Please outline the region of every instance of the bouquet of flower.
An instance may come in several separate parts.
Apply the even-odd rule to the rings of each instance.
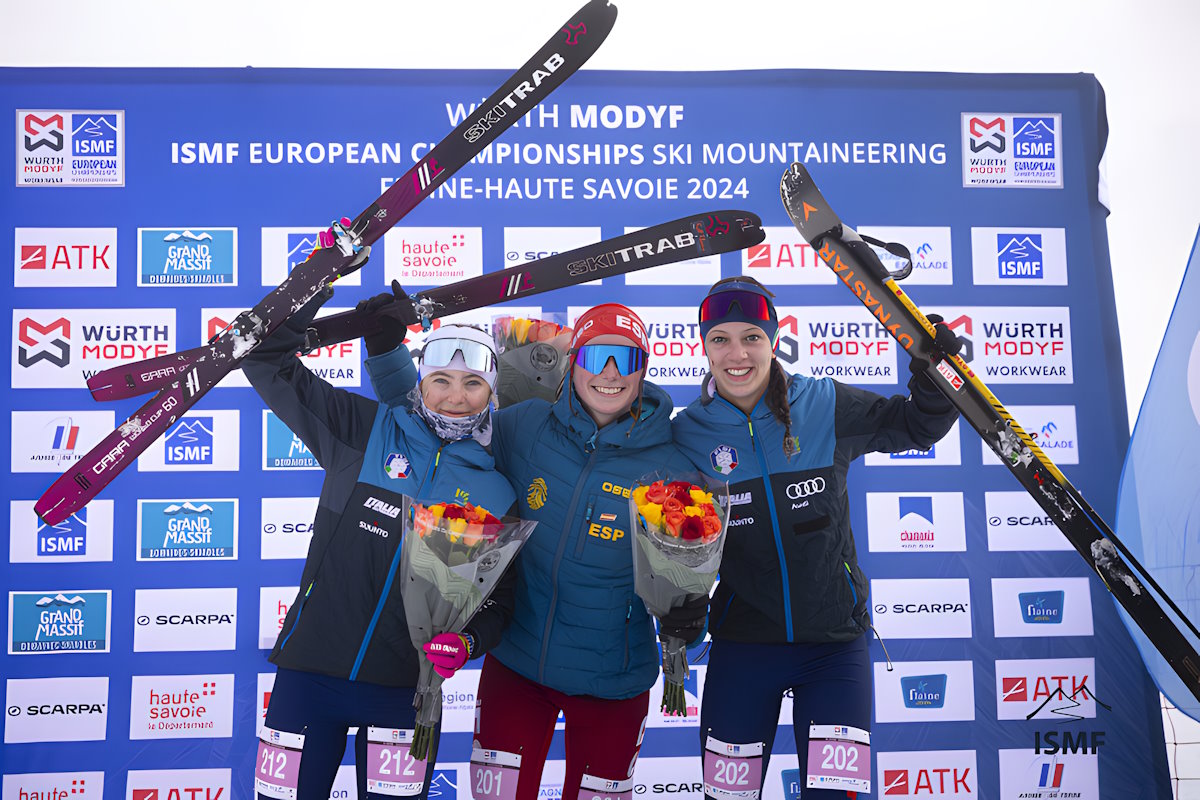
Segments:
[[[540,397],[552,403],[569,365],[567,354],[573,329],[551,321],[502,316],[494,319],[492,329],[499,356],[499,369],[497,391],[499,405],[503,407],[534,397]]]
[[[650,613],[661,619],[673,608],[683,605],[685,601],[709,594],[716,579],[724,543],[728,516],[728,484],[713,482],[700,474],[689,474],[682,480],[665,481],[649,476],[638,481],[630,496],[630,508],[634,531],[633,537],[635,588]],[[660,634],[664,679],[663,710],[670,714],[686,715],[683,685],[689,670],[686,658],[686,641]]]
[[[484,603],[531,533],[537,523],[516,518],[498,518],[482,508],[468,504],[439,503],[426,505],[404,496],[402,510],[404,530],[401,566],[401,594],[411,640],[418,651],[440,633],[461,631]],[[431,662],[422,657],[414,700],[417,716],[411,753],[414,758],[425,759],[441,714],[441,676],[435,673]]]

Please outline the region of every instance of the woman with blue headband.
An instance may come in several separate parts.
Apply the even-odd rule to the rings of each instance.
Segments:
[[[709,367],[700,395],[673,422],[674,440],[700,468],[730,483],[732,505],[720,580],[710,605],[709,626],[713,641],[700,713],[706,796],[725,799],[762,789],[784,693],[791,689],[801,782],[820,765],[808,764],[807,743],[810,724],[870,730],[873,691],[867,632],[871,626],[865,576],[858,566],[847,497],[846,475],[851,461],[866,453],[928,448],[950,431],[958,412],[915,364],[909,396],[885,397],[829,379],[787,374],[774,356],[780,328],[771,293],[752,278],[736,277],[715,283],[699,307],[699,323]],[[944,353],[956,353],[960,343],[944,325],[938,325],[937,343]],[[845,792],[803,788],[804,798],[845,796]]]

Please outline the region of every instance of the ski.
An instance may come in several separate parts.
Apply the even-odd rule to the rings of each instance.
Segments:
[[[328,245],[317,250],[251,310],[242,313],[239,317],[136,413],[61,475],[35,504],[35,511],[46,524],[57,524],[83,506],[129,464],[288,317],[335,280],[360,268],[371,244],[514,123],[531,111],[591,57],[607,36],[615,21],[617,9],[606,0],[590,0],[520,69],[355,219],[334,224]]]
[[[697,214],[509,268],[408,295],[397,289],[396,301],[369,313],[353,310],[316,319],[307,332],[304,352],[379,332],[384,317],[394,317],[407,324],[426,324],[433,319],[563,288],[601,278],[684,261],[693,258],[740,250],[765,240],[759,217],[748,211],[722,210]],[[206,345],[181,352],[114,367],[94,375],[88,382],[95,400],[123,399],[159,389],[187,370],[188,365],[208,351]]]
[[[1200,699],[1200,654],[1128,566],[1137,568],[1188,628],[1200,638],[1200,633],[1119,541],[1115,534],[959,355],[934,360],[934,326],[894,281],[911,271],[911,257],[907,269],[891,273],[857,232],[844,225],[822,196],[804,165],[795,162],[783,175],[780,188],[781,200],[794,225],[828,266],[912,357],[929,362],[928,375],[1054,522],[1168,662],[1193,694]]]

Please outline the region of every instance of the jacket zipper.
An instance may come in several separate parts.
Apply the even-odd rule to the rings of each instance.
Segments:
[[[625,624],[625,637],[623,663],[622,670],[628,669],[630,654],[630,626],[632,610],[632,602],[630,599],[627,606],[627,614]]]
[[[579,536],[579,542],[575,551],[575,558],[581,557],[586,542],[587,532],[590,528],[595,503],[594,499],[589,499],[586,511],[583,527]]]
[[[354,663],[349,676],[349,680],[356,679],[384,605],[394,581],[400,562],[403,549],[403,541],[397,547],[388,571],[384,586],[367,629],[362,640]],[[429,471],[419,486],[417,492],[418,496],[423,490],[424,486],[434,478],[440,461],[440,454],[445,444],[439,447]]]
[[[752,448],[759,463],[771,518],[771,522],[781,573],[786,634],[786,638],[788,642],[794,641],[791,608],[790,586],[787,566],[783,549],[777,514],[770,486],[770,478],[765,456],[758,448],[751,420],[747,414],[747,421]]]
[[[309,584],[305,592],[298,603],[296,616],[290,629],[279,646],[280,652],[296,630],[303,610],[304,605],[315,583],[315,577]]]

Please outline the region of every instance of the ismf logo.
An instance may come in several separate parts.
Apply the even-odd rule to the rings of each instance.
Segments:
[[[306,261],[319,246],[320,236],[327,228],[303,227],[261,227],[261,271],[260,280],[262,286],[276,287],[298,266]],[[337,286],[361,286],[361,271],[357,271],[338,279]]]
[[[577,44],[580,36],[586,35],[587,31],[586,24],[582,22],[576,23],[569,23],[562,29],[566,36],[566,45],[573,46]]]
[[[900,681],[905,708],[927,708],[934,709],[943,707],[945,702],[945,694],[947,678],[947,674],[934,674],[917,676],[901,677]]]
[[[181,420],[169,430],[164,438],[166,445],[166,463],[170,465],[213,465],[213,416],[196,416]]]
[[[271,410],[263,410],[263,470],[304,469],[309,470],[322,468],[316,458],[305,443],[294,433]]]
[[[384,464],[384,470],[388,477],[394,479],[404,479],[408,477],[411,472],[411,463],[405,455],[398,453],[391,453],[386,458]]]
[[[1027,623],[1034,624],[1061,624],[1063,620],[1064,592],[1060,591],[1025,592],[1018,595],[1023,620]]]
[[[44,324],[32,318],[24,317],[17,322],[18,336],[18,363],[20,367],[29,367],[43,360],[57,367],[65,367],[71,362],[71,323],[66,317],[60,317]]]
[[[109,652],[109,614],[111,591],[9,592],[9,654],[34,654],[76,652]]]
[[[427,796],[431,800],[457,800],[458,796],[457,785],[458,779],[457,772],[453,770],[434,769]]]
[[[1024,278],[1029,279],[1039,279],[1043,277],[1043,257],[1042,238],[1040,234],[1000,233],[997,237],[997,251],[998,277],[1002,279]]]
[[[60,523],[52,526],[39,520],[37,530],[37,555],[42,556],[87,556],[87,506],[79,509]]]
[[[977,285],[1051,286],[1068,284],[1064,230],[1060,228],[971,228],[973,282]]]
[[[139,286],[206,285],[237,286],[237,228],[138,228],[138,242]]]
[[[307,260],[318,247],[318,234],[303,232],[296,233],[287,232],[287,272],[289,273]]]
[[[1007,147],[1006,124],[1004,117],[981,118],[973,115],[969,121],[968,126],[970,137],[969,145],[972,153],[977,153],[987,150],[992,150],[998,153],[1004,153]]]
[[[116,114],[100,114],[74,114],[72,136],[72,154],[76,156],[86,156],[116,158],[118,154],[119,140],[118,118]]]
[[[723,475],[730,474],[738,465],[738,455],[736,449],[731,446],[722,444],[710,452],[710,462],[714,470]]]
[[[138,561],[177,560],[234,560],[237,556],[237,499],[207,499],[203,500],[138,500]]]

